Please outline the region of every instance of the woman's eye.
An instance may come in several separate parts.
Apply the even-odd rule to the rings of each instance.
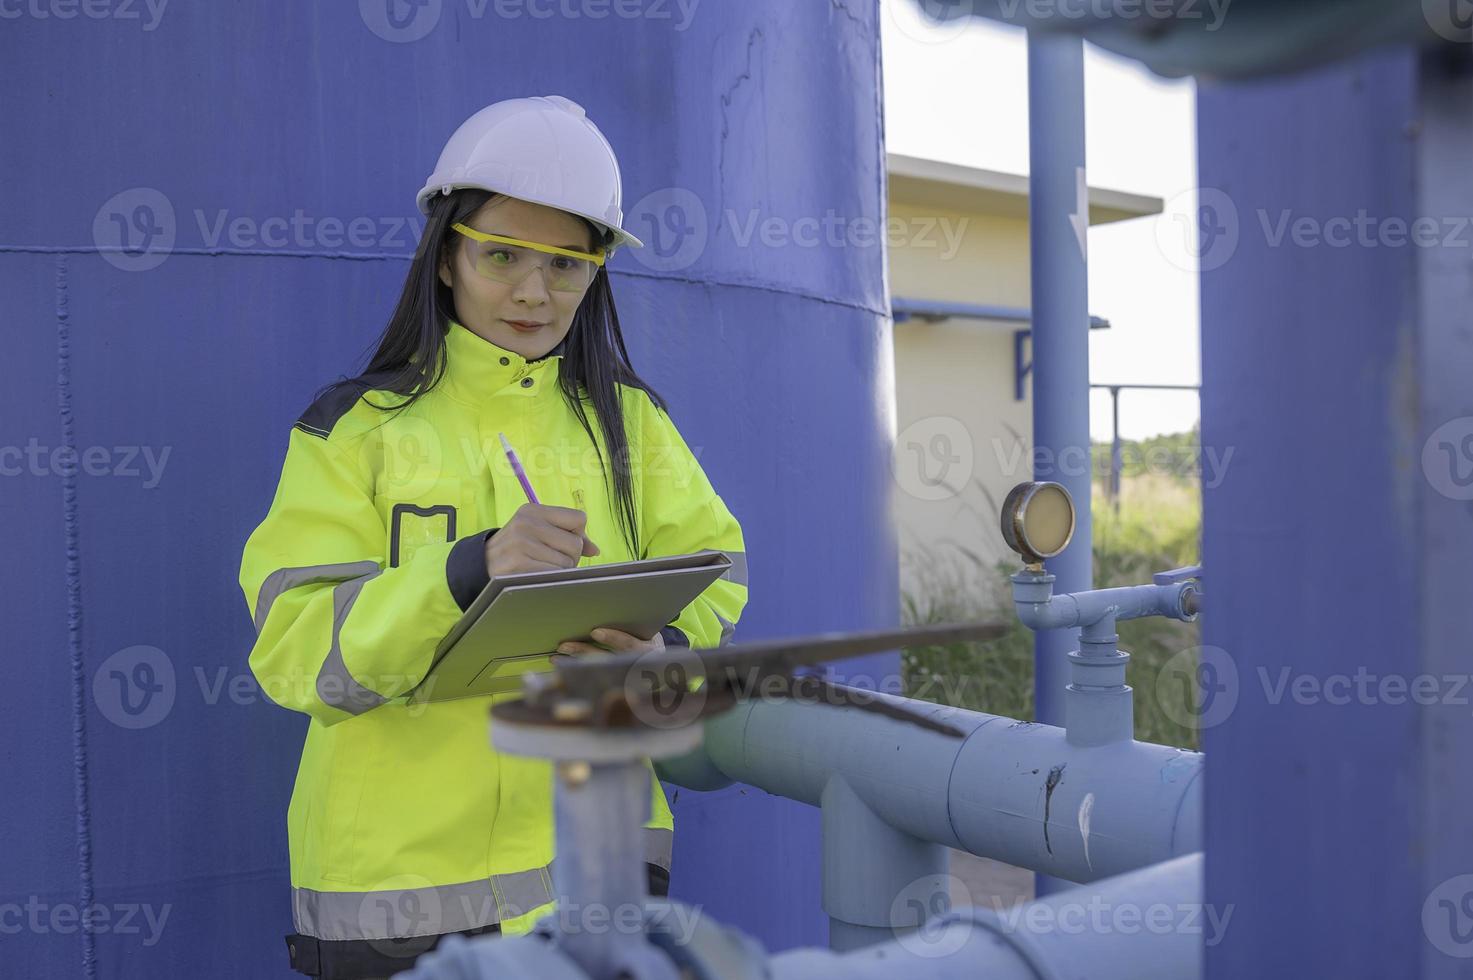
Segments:
[[[553,266],[562,271],[572,271],[576,266],[578,261],[569,257],[563,256],[553,256]]]
[[[499,265],[506,265],[514,261],[514,256],[509,250],[501,249],[495,249],[486,253],[486,258],[493,263]]]

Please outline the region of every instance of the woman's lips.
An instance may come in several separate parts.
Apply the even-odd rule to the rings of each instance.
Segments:
[[[543,323],[523,321],[503,320],[515,329],[521,332],[534,332],[547,324]]]

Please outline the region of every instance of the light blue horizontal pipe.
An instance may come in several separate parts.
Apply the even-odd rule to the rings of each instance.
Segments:
[[[1116,621],[1155,616],[1187,621],[1194,619],[1202,597],[1195,579],[1202,571],[1196,566],[1157,574],[1154,584],[1054,594],[1055,575],[1039,570],[1023,569],[1011,577],[1016,611],[1022,623],[1037,632],[1079,627],[1078,649],[1067,653],[1070,681],[1064,693],[1064,721],[1070,743],[1080,746],[1099,746],[1133,739],[1133,694],[1125,679],[1129,656],[1117,648]]]
[[[1055,892],[1033,902],[1004,909],[964,906],[925,916],[921,929],[894,928],[884,942],[847,953],[808,947],[770,955],[744,934],[682,903],[651,901],[646,907],[649,944],[641,952],[680,968],[683,975],[741,980],[898,980],[1194,980],[1202,978],[1204,944],[1219,942],[1232,921],[1232,908],[1203,907],[1203,855],[1193,854],[1083,886]],[[402,978],[415,980],[591,980],[558,943],[534,935],[490,936],[468,940],[452,935]],[[925,907],[902,902],[897,908],[896,925]],[[555,915],[544,922],[553,931],[565,927]]]
[[[936,320],[954,318],[996,320],[1010,322],[1031,323],[1034,314],[1029,308],[900,297],[893,297],[891,302],[892,318],[899,323],[911,318],[926,320]],[[1103,317],[1092,315],[1088,318],[1090,329],[1108,329],[1111,323]]]
[[[1093,625],[1109,617],[1117,621],[1158,615],[1184,621],[1194,618],[1187,608],[1187,597],[1198,591],[1197,583],[1189,581],[1160,585],[1139,585],[1088,591],[1071,594],[1052,594],[1055,575],[1020,571],[1012,577],[1015,607],[1021,621],[1033,631]]]
[[[1202,849],[1202,754],[1130,740],[1095,746],[1070,745],[1063,729],[864,691],[863,695],[907,707],[962,730],[964,738],[954,738],[867,711],[781,699],[748,701],[706,723],[704,748],[685,757],[656,762],[661,778],[692,789],[710,790],[735,781],[817,806],[830,779],[838,775],[873,814],[901,833],[1076,882],[1090,882]]]
[[[815,980],[839,976],[852,980],[894,980],[898,977],[937,980],[1201,980],[1204,942],[1218,939],[1231,920],[1231,910],[1203,910],[1202,854],[1192,854],[1082,887],[1066,889],[1013,909],[959,908],[929,921],[923,928],[878,945],[842,954],[816,949],[799,949],[772,957],[761,975],[772,980]]]

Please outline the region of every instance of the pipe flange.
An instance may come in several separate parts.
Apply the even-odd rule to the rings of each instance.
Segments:
[[[528,707],[523,700],[502,702],[492,708],[491,743],[498,751],[556,761],[581,761],[597,764],[630,762],[645,758],[662,758],[683,755],[701,746],[704,728],[700,725],[661,729],[643,727],[597,728],[574,721],[551,721],[544,713]]]

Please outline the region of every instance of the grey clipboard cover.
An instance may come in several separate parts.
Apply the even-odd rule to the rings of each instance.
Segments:
[[[564,640],[591,641],[591,630],[601,627],[615,628],[647,640],[653,637],[711,584],[732,568],[730,559],[721,551],[705,550],[697,553],[493,577],[440,643],[425,679],[408,695],[413,704],[519,691],[523,672],[550,670],[549,654]]]

